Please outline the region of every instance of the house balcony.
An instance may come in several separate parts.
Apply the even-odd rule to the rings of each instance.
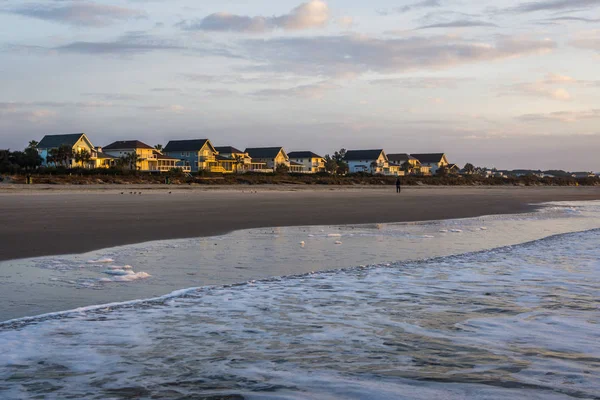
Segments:
[[[228,171],[224,168],[221,166],[212,166],[208,168],[211,173],[226,173],[231,171]]]
[[[198,162],[201,163],[209,163],[216,162],[217,160],[215,155],[210,155],[212,156],[202,156],[198,157]]]

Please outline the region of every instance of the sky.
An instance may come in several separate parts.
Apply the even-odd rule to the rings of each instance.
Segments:
[[[201,0],[0,0],[0,148],[20,149],[48,134],[85,132],[96,146],[104,146],[116,140],[140,140],[154,146],[176,139],[209,138],[214,145],[239,147],[282,146],[289,151],[310,150],[324,155],[339,149],[384,149],[388,153],[445,152],[453,163],[502,168],[531,168],[600,171],[600,0],[370,0]]]

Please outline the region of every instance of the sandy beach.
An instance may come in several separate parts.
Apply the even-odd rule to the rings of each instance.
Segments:
[[[404,189],[401,195],[395,195],[393,187],[298,187],[294,186],[256,187],[196,187],[192,188],[100,186],[81,187],[43,186],[22,187],[9,185],[0,188],[0,260],[5,260],[50,255],[81,253],[114,246],[157,240],[207,236],[226,233],[234,230],[265,227],[421,221],[526,212],[536,208],[533,204],[551,201],[594,200],[600,199],[600,187],[409,187]]]

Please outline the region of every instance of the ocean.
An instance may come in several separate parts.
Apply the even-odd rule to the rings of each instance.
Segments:
[[[419,223],[358,226],[285,228],[244,231],[213,238],[164,241],[104,250],[88,254],[0,263],[2,296],[8,299],[0,326],[0,399],[44,398],[135,399],[506,399],[600,399],[600,202],[550,203],[535,213]]]

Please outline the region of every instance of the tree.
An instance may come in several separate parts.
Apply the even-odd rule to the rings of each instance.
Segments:
[[[8,172],[12,169],[11,154],[10,150],[6,149],[7,150],[0,150],[0,172]]]
[[[345,162],[346,150],[342,148],[334,153],[333,156],[327,155],[325,158],[325,167],[328,172],[340,175],[343,175],[347,173],[349,169],[347,163]]]
[[[75,153],[73,157],[76,163],[81,165],[83,168],[84,164],[88,164],[90,164],[89,163],[91,159],[91,153],[86,149],[81,149],[81,150],[76,153]]]
[[[276,173],[281,174],[286,174],[289,172],[289,168],[286,164],[280,163],[282,164],[278,164],[275,170]]]
[[[337,174],[340,175],[345,175],[349,172],[349,168],[348,164],[344,161],[339,161],[338,164]]]
[[[402,170],[407,174],[409,174],[411,170],[411,165],[409,161],[405,161],[401,166]]]
[[[46,160],[47,164],[54,164],[54,165],[58,164],[58,148],[53,148],[49,150],[46,157]]]
[[[334,159],[328,154],[325,157],[325,169],[328,173],[333,174],[337,173],[338,167],[338,162]]]
[[[448,174],[448,170],[447,166],[443,166],[445,165],[441,166],[437,169],[436,174],[439,176],[446,176]]]
[[[160,152],[164,151],[163,150],[163,146],[162,144],[158,144],[154,146],[154,149]]]
[[[372,161],[370,164],[371,174],[375,174],[377,172],[378,164],[376,161]]]
[[[37,147],[39,144],[40,143],[34,140],[30,140],[27,149],[37,149]]]
[[[339,163],[338,164],[341,162],[345,162],[345,157],[347,152],[346,149],[343,148],[338,151],[335,152],[333,158],[335,160]]]
[[[66,167],[68,167],[68,161],[73,158],[73,150],[71,146],[67,145],[62,145],[57,149],[56,156],[56,161],[62,165]]]
[[[128,156],[125,155],[118,158],[115,163],[116,166],[122,169],[124,169],[129,165]]]
[[[138,164],[140,161],[139,155],[135,152],[131,152],[126,156],[126,160],[130,170],[138,170]]]
[[[245,159],[244,155],[240,154],[234,154],[233,157],[235,165],[235,169],[236,173],[240,173],[240,168],[243,172],[244,166],[244,159]]]
[[[25,169],[35,169],[42,165],[42,158],[39,154],[36,147],[32,147],[31,145],[23,151],[24,160],[23,158]]]
[[[475,168],[473,164],[469,163],[467,163],[466,165],[465,163],[464,170],[465,172],[470,175],[474,174],[476,169]]]

